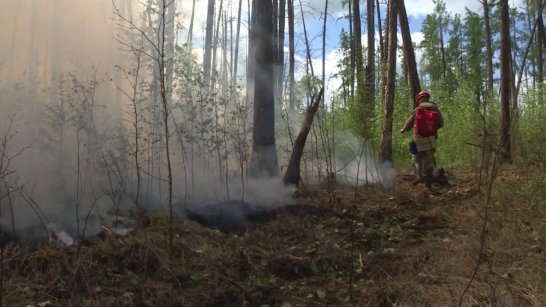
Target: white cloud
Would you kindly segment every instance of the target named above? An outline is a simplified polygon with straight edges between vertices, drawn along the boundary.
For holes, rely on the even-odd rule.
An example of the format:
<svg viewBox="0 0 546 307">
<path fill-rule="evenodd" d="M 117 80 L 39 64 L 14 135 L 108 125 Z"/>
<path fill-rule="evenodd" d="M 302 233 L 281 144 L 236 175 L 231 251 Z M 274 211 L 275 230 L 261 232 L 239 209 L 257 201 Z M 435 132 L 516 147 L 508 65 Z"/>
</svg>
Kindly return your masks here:
<svg viewBox="0 0 546 307">
<path fill-rule="evenodd" d="M 455 1 L 451 0 L 444 0 L 446 7 L 446 11 L 452 15 L 457 14 L 464 15 L 467 8 L 475 12 L 482 12 L 482 5 L 480 1 L 476 0 L 459 0 Z M 427 15 L 433 13 L 434 9 L 434 4 L 432 0 L 406 0 L 405 3 L 407 13 L 409 17 L 419 18 Z M 523 0 L 509 0 L 511 7 L 520 7 L 524 2 Z"/>
<path fill-rule="evenodd" d="M 195 5 L 195 9 L 193 31 L 193 41 L 195 45 L 202 46 L 204 40 L 206 24 L 208 0 L 196 0 Z M 180 13 L 178 21 L 183 26 L 182 33 L 182 38 L 185 43 L 187 32 L 190 24 L 192 11 L 193 0 L 179 0 Z M 235 36 L 236 26 L 236 22 L 238 11 L 238 1 L 223 1 L 222 11 L 228 11 L 227 17 L 228 19 L 233 18 L 233 31 Z M 241 30 L 241 37 L 246 37 L 248 32 L 247 20 L 248 18 L 247 0 L 243 1 L 243 6 L 241 16 L 242 21 Z M 220 1 L 215 1 L 215 19 L 218 17 Z M 216 25 L 217 20 L 215 20 L 215 25 Z"/>
<path fill-rule="evenodd" d="M 413 43 L 418 45 L 419 44 L 424 40 L 424 36 L 422 32 L 413 32 L 412 34 L 411 32 L 412 41 Z"/>
</svg>

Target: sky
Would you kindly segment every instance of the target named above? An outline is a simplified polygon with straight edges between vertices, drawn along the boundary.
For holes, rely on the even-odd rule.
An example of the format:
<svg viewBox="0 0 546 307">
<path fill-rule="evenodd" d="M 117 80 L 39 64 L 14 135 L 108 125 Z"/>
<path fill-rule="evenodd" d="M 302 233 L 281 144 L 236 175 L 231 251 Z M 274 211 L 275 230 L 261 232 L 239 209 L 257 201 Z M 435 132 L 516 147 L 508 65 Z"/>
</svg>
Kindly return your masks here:
<svg viewBox="0 0 546 307">
<path fill-rule="evenodd" d="M 326 75 L 329 80 L 327 92 L 335 90 L 340 84 L 340 80 L 328 77 L 336 73 L 339 56 L 339 38 L 343 27 L 348 32 L 347 20 L 342 17 L 347 8 L 343 8 L 340 0 L 330 0 L 328 4 L 327 35 L 326 40 Z M 323 21 L 322 16 L 326 0 L 302 0 L 303 9 L 305 13 L 305 21 L 311 45 L 315 74 L 322 75 L 322 57 L 321 50 Z M 434 13 L 434 4 L 432 0 L 406 0 L 405 4 L 412 34 L 412 39 L 415 44 L 422 42 L 423 36 L 420 31 L 422 23 L 427 14 Z M 206 12 L 207 0 L 196 0 L 196 6 L 194 42 L 199 59 L 203 51 L 198 47 L 202 45 L 203 38 L 198 29 L 203 30 L 206 18 Z M 467 8 L 482 15 L 482 3 L 478 0 L 446 0 L 446 10 L 452 15 L 457 14 L 464 15 Z M 303 28 L 299 1 L 295 1 L 296 29 L 297 36 L 296 41 L 296 60 L 305 61 L 304 42 L 302 38 Z M 192 1 L 186 0 L 180 0 L 182 5 L 182 19 L 189 24 Z M 237 17 L 238 0 L 224 0 L 231 11 L 233 16 Z M 523 0 L 510 0 L 510 7 L 520 6 L 523 4 Z M 248 0 L 244 0 L 243 5 L 243 17 L 246 21 L 247 11 L 246 11 Z M 380 5 L 382 19 L 386 14 L 386 5 Z M 361 1 L 361 13 L 365 15 L 365 1 Z M 247 29 L 244 24 L 241 35 L 245 39 Z M 367 36 L 365 23 L 362 28 L 363 36 Z M 418 62 L 421 56 L 417 49 L 416 56 Z M 361 41 L 366 45 L 366 38 Z M 238 71 L 245 72 L 244 68 Z M 244 66 L 244 61 L 239 63 Z M 219 0 L 215 4 L 219 6 Z M 382 0 L 382 4 L 387 2 Z"/>
</svg>

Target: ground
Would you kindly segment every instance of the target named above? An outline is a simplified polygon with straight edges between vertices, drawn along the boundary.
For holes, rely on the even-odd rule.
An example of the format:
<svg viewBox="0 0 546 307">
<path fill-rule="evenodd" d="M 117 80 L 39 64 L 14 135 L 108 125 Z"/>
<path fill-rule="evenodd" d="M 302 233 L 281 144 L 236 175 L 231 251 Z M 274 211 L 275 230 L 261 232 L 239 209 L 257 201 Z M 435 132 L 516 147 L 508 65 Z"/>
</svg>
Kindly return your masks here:
<svg viewBox="0 0 546 307">
<path fill-rule="evenodd" d="M 457 305 L 540 306 L 546 303 L 545 229 L 546 179 L 542 168 L 522 168 L 507 166 L 501 169 L 491 188 L 491 200 L 487 202 L 488 180 L 479 177 L 479 171 L 447 170 L 451 185 L 431 192 L 420 186 L 411 186 L 409 170 L 399 170 L 394 189 L 388 190 L 376 187 L 351 188 L 336 186 L 332 195 L 326 185 L 308 186 L 298 192 L 313 206 L 294 206 L 237 233 L 226 233 L 204 227 L 194 222 L 180 219 L 174 219 L 173 249 L 169 249 L 169 217 L 157 215 L 139 215 L 137 231 L 126 236 L 109 235 L 88 245 L 54 248 L 46 245 L 32 248 L 10 243 L 3 252 L 1 298 L 4 306 L 223 306 L 370 306 Z"/>
</svg>

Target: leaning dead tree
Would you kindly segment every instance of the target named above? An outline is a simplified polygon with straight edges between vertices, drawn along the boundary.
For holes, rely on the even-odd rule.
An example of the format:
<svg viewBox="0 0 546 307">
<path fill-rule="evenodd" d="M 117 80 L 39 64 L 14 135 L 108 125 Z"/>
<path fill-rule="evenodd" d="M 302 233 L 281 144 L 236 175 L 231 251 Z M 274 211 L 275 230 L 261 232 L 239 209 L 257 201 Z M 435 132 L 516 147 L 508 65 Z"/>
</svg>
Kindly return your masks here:
<svg viewBox="0 0 546 307">
<path fill-rule="evenodd" d="M 300 168 L 301 160 L 303 153 L 308 134 L 309 134 L 314 117 L 322 98 L 324 90 L 322 87 L 318 94 L 315 98 L 313 102 L 307 110 L 299 133 L 297 137 L 294 142 L 293 148 L 289 162 L 288 166 L 283 179 L 286 184 L 291 184 L 298 185 L 301 179 Z"/>
</svg>

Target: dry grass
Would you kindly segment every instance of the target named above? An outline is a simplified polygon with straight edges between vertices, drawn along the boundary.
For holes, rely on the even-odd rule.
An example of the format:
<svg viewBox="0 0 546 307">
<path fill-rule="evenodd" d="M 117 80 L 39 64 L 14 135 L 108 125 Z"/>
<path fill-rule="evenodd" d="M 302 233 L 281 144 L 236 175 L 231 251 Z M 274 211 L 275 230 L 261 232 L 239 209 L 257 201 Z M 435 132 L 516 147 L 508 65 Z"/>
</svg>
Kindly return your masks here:
<svg viewBox="0 0 546 307">
<path fill-rule="evenodd" d="M 363 188 L 358 191 L 355 202 L 355 190 L 341 187 L 336 188 L 337 204 L 330 204 L 324 186 L 309 187 L 318 209 L 286 211 L 243 232 L 229 234 L 206 228 L 191 221 L 176 220 L 173 257 L 168 254 L 168 217 L 155 215 L 138 217 L 138 231 L 128 236 L 109 236 L 82 248 L 79 259 L 75 247 L 56 249 L 47 246 L 28 248 L 12 244 L 6 248 L 3 273 L 4 283 L 3 302 L 5 306 L 35 305 L 48 301 L 55 306 L 230 306 L 251 305 L 331 306 L 348 305 L 372 306 L 457 305 L 473 273 L 479 253 L 483 206 L 474 174 L 456 173 L 451 185 L 436 196 L 414 187 L 400 174 L 395 191 L 387 191 L 376 188 Z M 539 306 L 545 302 L 546 276 L 544 266 L 544 223 L 546 196 L 544 175 L 537 171 L 524 172 L 513 168 L 503 170 L 494 188 L 493 203 L 490 209 L 485 248 L 476 277 L 462 301 L 462 305 Z"/>
</svg>

